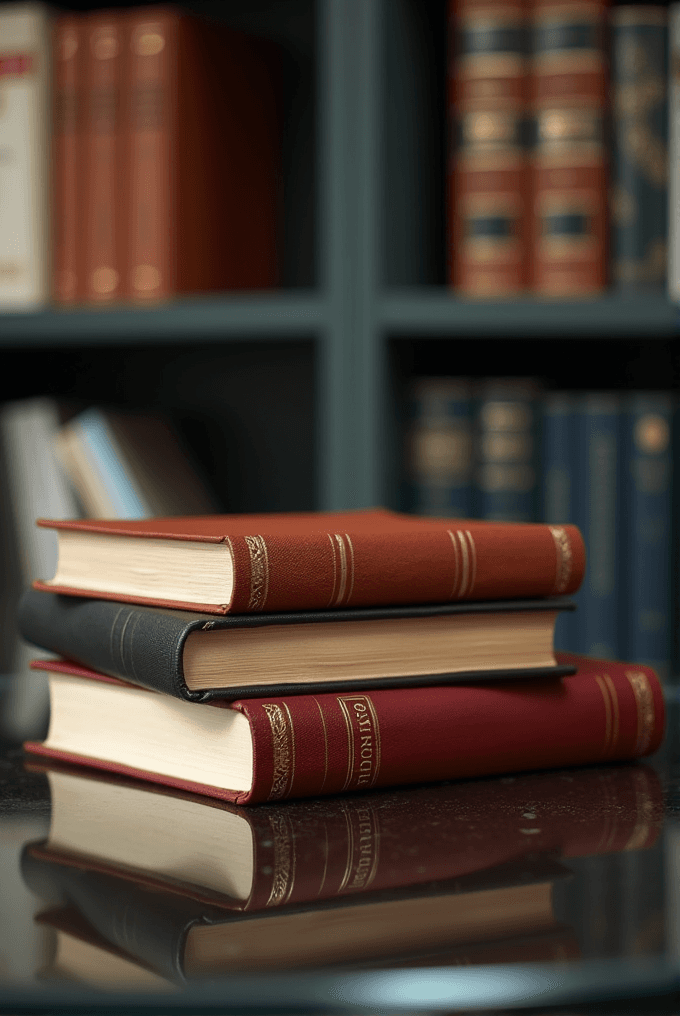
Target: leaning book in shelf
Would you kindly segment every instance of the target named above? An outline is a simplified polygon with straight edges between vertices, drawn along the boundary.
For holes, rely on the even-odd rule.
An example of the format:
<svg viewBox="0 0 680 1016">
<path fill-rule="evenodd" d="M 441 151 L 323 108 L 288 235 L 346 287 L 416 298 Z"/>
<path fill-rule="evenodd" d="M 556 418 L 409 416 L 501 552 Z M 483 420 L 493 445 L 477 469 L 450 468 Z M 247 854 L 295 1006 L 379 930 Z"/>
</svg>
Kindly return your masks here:
<svg viewBox="0 0 680 1016">
<path fill-rule="evenodd" d="M 586 552 L 577 527 L 427 519 L 377 509 L 353 512 L 215 516 L 140 520 L 67 522 L 39 520 L 39 525 L 59 531 L 59 560 L 56 576 L 35 586 L 49 591 L 197 610 L 207 613 L 252 613 L 348 607 L 541 597 L 574 593 L 582 581 Z"/>
<path fill-rule="evenodd" d="M 624 663 L 614 664 L 563 654 L 557 660 L 578 668 L 577 674 L 557 680 L 527 680 L 438 687 L 380 689 L 364 693 L 305 695 L 195 704 L 133 686 L 66 662 L 37 661 L 33 666 L 49 674 L 52 720 L 46 741 L 26 743 L 26 751 L 244 804 L 440 780 L 631 759 L 653 753 L 663 738 L 665 704 L 658 680 L 652 669 Z"/>
<path fill-rule="evenodd" d="M 254 697 L 261 695 L 311 693 L 332 689 L 349 691 L 375 687 L 414 686 L 534 676 L 557 677 L 569 671 L 557 665 L 553 649 L 553 634 L 558 613 L 573 606 L 571 601 L 560 599 L 492 601 L 484 603 L 238 615 L 207 619 L 205 614 L 56 595 L 38 589 L 25 592 L 19 607 L 19 629 L 27 641 L 112 677 L 189 700 Z"/>
</svg>

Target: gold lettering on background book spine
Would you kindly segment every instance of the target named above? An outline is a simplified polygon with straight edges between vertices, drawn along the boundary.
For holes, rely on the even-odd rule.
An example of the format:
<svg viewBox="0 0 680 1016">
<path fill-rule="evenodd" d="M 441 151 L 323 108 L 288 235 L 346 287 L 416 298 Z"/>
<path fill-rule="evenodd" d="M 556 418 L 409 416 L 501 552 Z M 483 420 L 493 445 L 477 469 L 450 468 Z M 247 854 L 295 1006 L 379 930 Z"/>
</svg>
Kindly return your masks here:
<svg viewBox="0 0 680 1016">
<path fill-rule="evenodd" d="M 263 609 L 267 599 L 269 576 L 269 564 L 266 544 L 261 534 L 252 536 L 245 536 L 245 541 L 249 551 L 251 567 L 250 596 L 248 604 L 248 611 L 257 611 Z"/>
<path fill-rule="evenodd" d="M 269 818 L 274 846 L 274 874 L 272 888 L 266 906 L 277 906 L 288 901 L 292 893 L 295 879 L 295 840 L 290 821 L 287 817 L 279 814 L 270 814 Z"/>
<path fill-rule="evenodd" d="M 635 750 L 636 755 L 642 756 L 648 752 L 655 726 L 655 714 L 653 692 L 646 674 L 642 671 L 626 670 L 625 675 L 632 689 L 635 699 L 637 711 L 637 732 Z"/>
<path fill-rule="evenodd" d="M 295 755 L 292 722 L 287 708 L 282 709 L 277 703 L 264 703 L 263 707 L 271 725 L 273 748 L 273 769 L 272 786 L 269 796 L 269 800 L 275 800 L 284 797 L 290 788 L 295 768 Z"/>
<path fill-rule="evenodd" d="M 562 594 L 567 588 L 571 579 L 573 558 L 571 545 L 569 537 L 566 531 L 563 527 L 549 527 L 555 544 L 557 560 L 556 563 L 556 574 L 555 583 L 552 592 L 555 594 Z"/>
</svg>

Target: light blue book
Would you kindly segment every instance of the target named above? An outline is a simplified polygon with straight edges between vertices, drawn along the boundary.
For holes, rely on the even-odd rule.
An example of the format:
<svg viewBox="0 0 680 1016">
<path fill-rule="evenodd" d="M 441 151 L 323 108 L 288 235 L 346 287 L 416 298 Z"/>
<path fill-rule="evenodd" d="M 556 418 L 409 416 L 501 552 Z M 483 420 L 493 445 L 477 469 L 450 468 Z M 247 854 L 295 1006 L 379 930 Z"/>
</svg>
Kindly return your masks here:
<svg viewBox="0 0 680 1016">
<path fill-rule="evenodd" d="M 669 393 L 639 392 L 627 396 L 624 424 L 623 544 L 625 569 L 621 584 L 622 600 L 622 631 L 625 637 L 625 659 L 653 666 L 662 680 L 668 681 L 670 666 L 671 595 L 672 445 L 671 438 L 673 399 Z"/>
</svg>

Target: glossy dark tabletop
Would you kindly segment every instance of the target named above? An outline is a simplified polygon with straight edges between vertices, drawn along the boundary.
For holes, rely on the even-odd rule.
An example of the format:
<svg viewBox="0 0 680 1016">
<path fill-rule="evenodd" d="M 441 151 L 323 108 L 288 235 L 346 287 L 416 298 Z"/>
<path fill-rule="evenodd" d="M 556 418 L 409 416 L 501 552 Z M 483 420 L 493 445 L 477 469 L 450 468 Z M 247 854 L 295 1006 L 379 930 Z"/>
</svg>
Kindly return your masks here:
<svg viewBox="0 0 680 1016">
<path fill-rule="evenodd" d="M 0 1012 L 348 1011 L 507 1010 L 674 1012 L 680 962 L 680 709 L 671 699 L 663 749 L 646 763 L 522 775 L 243 809 L 65 767 L 46 767 L 6 745 L 0 766 Z"/>
</svg>

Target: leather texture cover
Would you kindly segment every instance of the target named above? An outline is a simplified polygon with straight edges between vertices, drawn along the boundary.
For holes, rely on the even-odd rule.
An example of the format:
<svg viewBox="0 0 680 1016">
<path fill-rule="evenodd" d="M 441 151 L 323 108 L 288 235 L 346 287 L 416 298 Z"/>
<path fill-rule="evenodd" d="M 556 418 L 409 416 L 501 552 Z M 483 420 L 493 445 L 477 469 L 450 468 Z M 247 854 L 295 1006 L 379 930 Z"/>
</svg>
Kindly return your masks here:
<svg viewBox="0 0 680 1016">
<path fill-rule="evenodd" d="M 289 802 L 260 809 L 248 809 L 150 784 L 142 785 L 145 793 L 165 802 L 169 824 L 178 799 L 220 811 L 237 811 L 251 827 L 254 881 L 248 900 L 235 899 L 182 878 L 180 869 L 169 875 L 112 863 L 103 858 L 56 849 L 46 841 L 31 846 L 33 857 L 130 880 L 150 889 L 189 896 L 201 902 L 238 910 L 262 910 L 360 894 L 364 900 L 376 892 L 465 877 L 521 862 L 527 856 L 573 857 L 645 849 L 656 843 L 663 823 L 663 790 L 652 767 L 637 765 L 574 770 L 567 782 L 562 774 L 530 773 L 508 780 L 481 780 L 311 801 Z M 53 762 L 29 762 L 31 771 L 57 771 L 81 779 L 81 810 L 102 783 L 112 783 L 124 794 L 126 787 L 139 794 L 140 782 Z"/>
<path fill-rule="evenodd" d="M 100 520 L 38 521 L 38 525 L 65 530 L 152 539 L 166 539 L 229 544 L 233 558 L 234 588 L 231 604 L 200 605 L 135 597 L 88 590 L 88 596 L 199 610 L 203 613 L 252 613 L 397 604 L 430 603 L 569 595 L 578 589 L 585 571 L 585 547 L 577 527 L 522 523 L 507 523 L 421 518 L 379 509 L 361 512 L 214 516 L 122 521 Z M 38 583 L 36 587 L 73 595 L 82 595 L 82 590 Z"/>
<path fill-rule="evenodd" d="M 348 693 L 247 699 L 229 703 L 210 703 L 205 706 L 239 709 L 249 721 L 253 740 L 253 782 L 250 791 L 236 792 L 212 785 L 199 784 L 125 766 L 123 747 L 119 762 L 80 756 L 29 741 L 27 751 L 245 804 L 324 795 L 400 785 L 632 759 L 654 753 L 663 738 L 665 719 L 663 692 L 653 669 L 639 665 L 591 659 L 570 654 L 557 654 L 558 662 L 578 667 L 577 674 L 553 681 L 534 680 Z M 39 660 L 32 667 L 116 684 L 116 680 L 71 664 Z"/>
<path fill-rule="evenodd" d="M 183 651 L 187 637 L 194 631 L 218 631 L 231 628 L 310 624 L 324 622 L 362 621 L 369 624 L 382 619 L 425 617 L 449 614 L 485 613 L 573 609 L 574 603 L 568 600 L 511 601 L 336 610 L 299 613 L 240 615 L 207 619 L 204 614 L 144 606 L 131 606 L 113 601 L 68 597 L 33 589 L 23 595 L 19 609 L 19 626 L 22 635 L 27 641 L 89 668 L 134 684 L 195 702 L 281 694 L 306 694 L 328 691 L 329 687 L 345 690 L 359 687 L 414 686 L 482 680 L 499 680 L 528 675 L 552 677 L 574 672 L 574 668 L 488 671 L 363 680 L 216 688 L 192 692 L 186 685 L 183 672 Z"/>
</svg>

